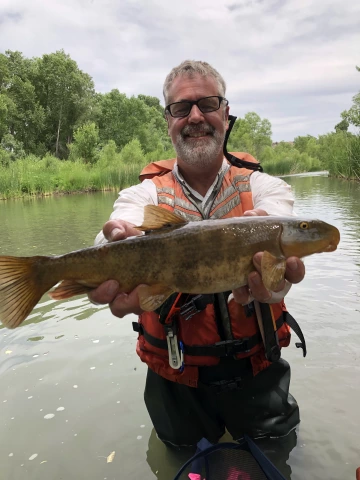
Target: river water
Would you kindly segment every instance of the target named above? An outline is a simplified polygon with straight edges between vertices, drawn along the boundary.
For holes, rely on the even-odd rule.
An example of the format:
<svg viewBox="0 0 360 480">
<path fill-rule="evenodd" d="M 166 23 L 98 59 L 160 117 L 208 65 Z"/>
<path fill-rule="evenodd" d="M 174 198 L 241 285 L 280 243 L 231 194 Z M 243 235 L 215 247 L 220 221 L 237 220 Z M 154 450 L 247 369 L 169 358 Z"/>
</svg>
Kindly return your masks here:
<svg viewBox="0 0 360 480">
<path fill-rule="evenodd" d="M 136 319 L 131 315 L 123 319 L 113 317 L 107 307 L 91 305 L 84 296 L 57 303 L 45 296 L 22 327 L 15 330 L 0 329 L 0 480 L 38 480 L 85 479 L 89 480 L 146 479 L 171 480 L 180 466 L 189 457 L 189 452 L 179 453 L 167 449 L 156 437 L 143 402 L 143 393 L 146 369 L 135 353 L 136 336 L 130 323 Z M 304 359 L 293 343 L 282 354 L 292 365 L 292 393 L 300 405 L 301 423 L 295 434 L 281 444 L 267 442 L 260 444 L 288 479 L 355 479 L 355 470 L 360 464 L 360 305 L 359 301 L 360 281 L 360 185 L 323 176 L 285 178 L 293 187 L 296 198 L 296 212 L 312 218 L 320 218 L 337 226 L 341 233 L 341 244 L 336 252 L 312 256 L 305 260 L 307 271 L 305 280 L 290 291 L 286 302 L 289 310 L 301 325 L 308 343 L 308 356 Z M 116 195 L 112 193 L 99 193 L 28 200 L 7 201 L 0 204 L 0 255 L 31 255 L 64 253 L 90 245 L 111 211 Z M 107 458 L 114 451 L 116 457 L 108 464 Z"/>
</svg>

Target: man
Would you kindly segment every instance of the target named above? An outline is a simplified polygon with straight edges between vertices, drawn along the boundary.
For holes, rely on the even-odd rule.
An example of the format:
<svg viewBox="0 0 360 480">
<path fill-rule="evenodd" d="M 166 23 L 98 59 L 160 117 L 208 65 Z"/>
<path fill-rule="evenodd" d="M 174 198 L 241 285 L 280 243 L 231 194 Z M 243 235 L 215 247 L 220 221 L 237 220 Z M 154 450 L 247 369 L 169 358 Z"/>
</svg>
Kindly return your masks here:
<svg viewBox="0 0 360 480">
<path fill-rule="evenodd" d="M 108 303 L 113 314 L 121 318 L 130 313 L 140 314 L 138 354 L 149 366 L 145 391 L 145 403 L 159 438 L 166 443 L 177 446 L 195 445 L 203 437 L 214 443 L 228 430 L 236 441 L 246 432 L 254 437 L 287 435 L 300 422 L 297 403 L 289 393 L 290 369 L 288 363 L 281 359 L 271 364 L 266 360 L 263 346 L 259 340 L 245 350 L 240 348 L 244 342 L 260 337 L 253 300 L 267 305 L 282 318 L 281 301 L 293 283 L 298 283 L 303 279 L 305 272 L 303 263 L 296 257 L 288 258 L 285 278 L 274 292 L 268 291 L 261 280 L 261 251 L 254 256 L 254 270 L 249 276 L 247 286 L 225 294 L 214 295 L 196 310 L 196 315 L 187 320 L 183 313 L 172 314 L 171 304 L 156 312 L 141 312 L 138 299 L 138 287 L 131 292 L 122 292 L 117 281 L 107 281 L 90 294 L 90 299 L 97 303 Z M 144 206 L 151 204 L 158 205 L 193 220 L 223 216 L 292 215 L 293 198 L 289 186 L 282 181 L 262 173 L 231 166 L 223 157 L 223 144 L 228 125 L 229 109 L 225 94 L 225 82 L 216 70 L 205 62 L 185 61 L 170 72 L 165 81 L 164 94 L 169 135 L 176 150 L 177 158 L 172 171 L 145 180 L 140 184 L 120 192 L 110 219 L 96 238 L 96 243 L 120 240 L 140 233 L 134 226 L 142 224 Z M 166 361 L 166 354 L 161 349 L 170 326 L 187 347 L 181 369 L 173 369 Z M 278 331 L 281 345 L 288 345 L 287 328 L 282 321 Z M 180 296 L 175 307 L 193 307 L 192 303 Z M 211 344 L 217 343 L 209 355 L 201 354 L 208 345 L 211 336 Z M 175 341 L 175 348 L 179 349 L 183 344 Z M 227 342 L 231 343 L 231 352 L 226 350 Z M 149 330 L 156 333 L 146 335 Z"/>
</svg>

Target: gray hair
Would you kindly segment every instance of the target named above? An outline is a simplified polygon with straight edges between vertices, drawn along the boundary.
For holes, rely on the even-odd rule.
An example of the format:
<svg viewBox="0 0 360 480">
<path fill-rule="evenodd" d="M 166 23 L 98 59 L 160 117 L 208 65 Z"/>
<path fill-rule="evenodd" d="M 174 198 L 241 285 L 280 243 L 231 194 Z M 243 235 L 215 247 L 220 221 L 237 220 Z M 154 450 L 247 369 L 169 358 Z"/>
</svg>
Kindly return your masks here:
<svg viewBox="0 0 360 480">
<path fill-rule="evenodd" d="M 173 81 L 176 77 L 183 76 L 192 77 L 197 74 L 198 74 L 204 77 L 210 76 L 214 78 L 218 86 L 218 91 L 219 95 L 224 97 L 226 92 L 226 84 L 223 78 L 216 69 L 206 62 L 190 60 L 185 60 L 178 66 L 173 68 L 166 78 L 164 83 L 163 90 L 164 99 L 167 105 L 168 100 L 168 96 L 169 90 Z"/>
</svg>

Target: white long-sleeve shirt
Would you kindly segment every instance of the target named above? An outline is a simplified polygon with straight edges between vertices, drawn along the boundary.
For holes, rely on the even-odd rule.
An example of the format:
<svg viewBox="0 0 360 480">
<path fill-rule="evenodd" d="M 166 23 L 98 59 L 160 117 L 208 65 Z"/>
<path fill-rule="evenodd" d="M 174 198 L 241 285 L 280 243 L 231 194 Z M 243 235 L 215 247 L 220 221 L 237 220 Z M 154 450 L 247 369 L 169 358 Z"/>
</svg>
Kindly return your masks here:
<svg viewBox="0 0 360 480">
<path fill-rule="evenodd" d="M 294 216 L 293 210 L 294 198 L 290 186 L 282 180 L 256 171 L 251 174 L 250 179 L 250 186 L 252 194 L 254 209 L 264 209 L 269 215 L 276 216 Z M 155 184 L 150 179 L 146 179 L 141 183 L 121 191 L 114 205 L 110 218 L 112 220 L 122 220 L 127 221 L 135 225 L 142 225 L 144 218 L 144 207 L 147 205 L 158 205 L 158 198 Z M 174 166 L 174 172 L 180 182 L 184 184 L 191 193 L 194 200 L 198 203 L 200 207 L 205 208 L 207 203 L 211 200 L 211 195 L 217 183 L 220 174 L 227 170 L 230 166 L 225 159 L 217 177 L 204 197 L 190 187 L 185 181 L 178 170 L 177 165 Z M 95 240 L 95 245 L 99 244 L 108 243 L 101 230 Z"/>
</svg>

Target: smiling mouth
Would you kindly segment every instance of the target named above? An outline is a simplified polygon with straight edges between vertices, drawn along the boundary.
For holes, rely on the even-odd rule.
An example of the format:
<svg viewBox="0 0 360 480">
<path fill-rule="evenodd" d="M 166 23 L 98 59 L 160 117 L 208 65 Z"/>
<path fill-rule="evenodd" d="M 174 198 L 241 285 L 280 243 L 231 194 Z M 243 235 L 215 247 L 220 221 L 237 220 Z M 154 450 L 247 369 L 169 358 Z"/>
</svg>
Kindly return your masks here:
<svg viewBox="0 0 360 480">
<path fill-rule="evenodd" d="M 208 132 L 200 132 L 202 133 L 197 133 L 189 134 L 185 135 L 185 138 L 202 138 L 210 135 L 210 133 Z"/>
</svg>

